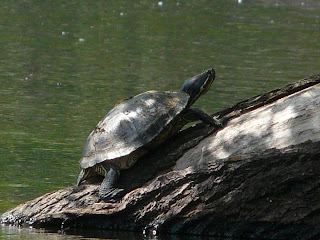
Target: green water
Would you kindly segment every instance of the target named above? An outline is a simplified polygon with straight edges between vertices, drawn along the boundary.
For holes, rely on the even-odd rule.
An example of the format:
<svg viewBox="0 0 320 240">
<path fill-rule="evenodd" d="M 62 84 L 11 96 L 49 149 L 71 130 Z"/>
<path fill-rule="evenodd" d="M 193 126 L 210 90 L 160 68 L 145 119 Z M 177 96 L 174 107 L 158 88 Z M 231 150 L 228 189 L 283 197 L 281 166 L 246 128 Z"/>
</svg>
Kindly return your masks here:
<svg viewBox="0 0 320 240">
<path fill-rule="evenodd" d="M 271 1 L 245 1 L 240 4 L 235 0 L 208 0 L 186 1 L 178 0 L 154 1 L 149 0 L 133 1 L 78 1 L 2 0 L 0 11 L 0 214 L 12 207 L 50 191 L 74 185 L 79 171 L 78 164 L 86 138 L 95 125 L 118 100 L 149 90 L 172 90 L 179 89 L 184 80 L 211 67 L 215 68 L 217 75 L 213 88 L 195 104 L 212 113 L 234 104 L 239 101 L 311 75 L 320 73 L 320 5 L 318 1 Z M 29 239 L 18 233 L 10 234 L 7 228 L 1 227 L 0 239 Z M 28 237 L 42 235 L 39 233 L 26 233 Z M 69 239 L 65 236 L 58 235 L 63 239 Z"/>
</svg>

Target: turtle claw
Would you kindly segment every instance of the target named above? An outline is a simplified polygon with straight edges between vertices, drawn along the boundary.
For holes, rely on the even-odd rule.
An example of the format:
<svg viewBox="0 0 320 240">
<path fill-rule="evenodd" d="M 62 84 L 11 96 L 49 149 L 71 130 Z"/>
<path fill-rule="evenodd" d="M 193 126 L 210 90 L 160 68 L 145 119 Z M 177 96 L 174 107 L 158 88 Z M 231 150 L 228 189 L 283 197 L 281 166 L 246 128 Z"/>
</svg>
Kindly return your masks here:
<svg viewBox="0 0 320 240">
<path fill-rule="evenodd" d="M 218 120 L 220 124 L 219 123 L 219 127 L 225 127 L 227 124 L 228 123 L 228 119 L 226 118 L 222 118 Z"/>
<path fill-rule="evenodd" d="M 224 119 L 220 119 L 213 117 L 213 118 L 215 122 L 214 126 L 218 128 L 221 128 L 225 126 L 226 125 L 226 121 Z"/>
<path fill-rule="evenodd" d="M 121 199 L 124 195 L 124 189 L 117 188 L 113 188 L 108 191 L 99 191 L 99 196 L 103 201 L 108 202 L 114 203 Z"/>
</svg>

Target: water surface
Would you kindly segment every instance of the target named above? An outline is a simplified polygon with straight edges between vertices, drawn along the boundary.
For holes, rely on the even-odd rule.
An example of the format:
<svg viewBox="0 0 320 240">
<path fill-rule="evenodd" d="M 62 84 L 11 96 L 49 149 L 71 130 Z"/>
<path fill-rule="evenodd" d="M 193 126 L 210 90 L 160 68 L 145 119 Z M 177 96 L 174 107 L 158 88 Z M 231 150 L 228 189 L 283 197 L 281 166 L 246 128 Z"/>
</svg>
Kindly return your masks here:
<svg viewBox="0 0 320 240">
<path fill-rule="evenodd" d="M 74 185 L 79 171 L 78 164 L 86 138 L 95 125 L 118 100 L 149 90 L 178 90 L 186 79 L 211 67 L 215 68 L 217 75 L 213 88 L 195 104 L 208 112 L 213 113 L 247 98 L 314 74 L 319 74 L 320 58 L 320 7 L 318 1 L 246 1 L 220 0 L 180 1 L 174 0 L 160 1 L 58 1 L 9 1 L 1 1 L 0 16 L 0 196 L 0 214 L 12 207 L 50 191 Z M 2 226 L 0 234 L 1 239 L 16 239 L 19 235 L 11 236 L 6 228 Z M 70 239 L 61 235 L 63 239 Z"/>
</svg>

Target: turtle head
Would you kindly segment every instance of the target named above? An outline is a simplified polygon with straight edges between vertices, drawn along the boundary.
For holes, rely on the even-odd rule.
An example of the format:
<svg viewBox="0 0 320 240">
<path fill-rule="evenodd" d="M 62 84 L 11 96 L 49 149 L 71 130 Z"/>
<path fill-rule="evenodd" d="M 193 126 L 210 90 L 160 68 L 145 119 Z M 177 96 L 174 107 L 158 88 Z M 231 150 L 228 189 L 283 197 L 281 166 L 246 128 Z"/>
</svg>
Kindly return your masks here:
<svg viewBox="0 0 320 240">
<path fill-rule="evenodd" d="M 215 78 L 215 72 L 213 68 L 210 69 L 187 80 L 186 80 L 181 89 L 181 91 L 183 91 L 190 95 L 190 99 L 188 105 L 191 106 L 199 97 L 207 92 L 210 88 Z"/>
</svg>

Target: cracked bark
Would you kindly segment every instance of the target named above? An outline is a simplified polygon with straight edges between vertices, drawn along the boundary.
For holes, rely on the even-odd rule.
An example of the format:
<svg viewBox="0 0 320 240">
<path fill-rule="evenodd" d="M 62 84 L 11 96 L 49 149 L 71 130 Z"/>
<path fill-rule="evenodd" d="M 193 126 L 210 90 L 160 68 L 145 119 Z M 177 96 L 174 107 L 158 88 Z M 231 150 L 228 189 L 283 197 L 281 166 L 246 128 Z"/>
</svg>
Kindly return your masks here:
<svg viewBox="0 0 320 240">
<path fill-rule="evenodd" d="M 209 126 L 202 124 L 182 131 L 157 150 L 145 156 L 132 168 L 121 172 L 120 186 L 127 190 L 127 194 L 118 203 L 106 203 L 98 199 L 97 192 L 101 179 L 97 178 L 79 187 L 75 186 L 49 193 L 20 205 L 1 216 L 1 223 L 20 225 L 32 225 L 36 227 L 62 227 L 66 229 L 91 228 L 146 231 L 223 236 L 252 237 L 279 239 L 283 238 L 300 239 L 314 239 L 320 236 L 320 174 L 320 74 L 249 99 L 215 114 L 218 118 L 224 118 L 227 122 L 226 126 L 218 131 Z"/>
</svg>

